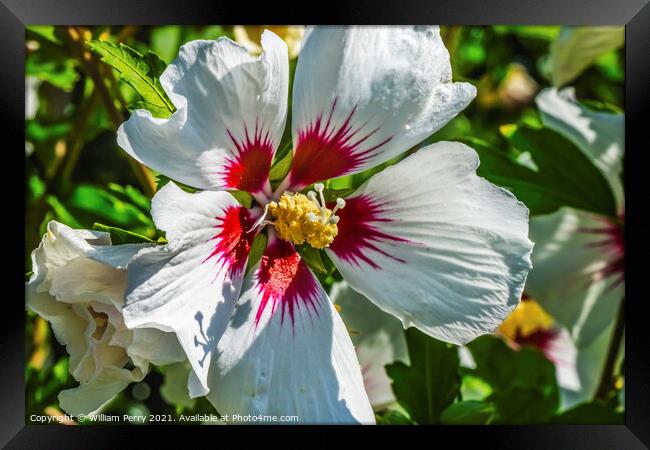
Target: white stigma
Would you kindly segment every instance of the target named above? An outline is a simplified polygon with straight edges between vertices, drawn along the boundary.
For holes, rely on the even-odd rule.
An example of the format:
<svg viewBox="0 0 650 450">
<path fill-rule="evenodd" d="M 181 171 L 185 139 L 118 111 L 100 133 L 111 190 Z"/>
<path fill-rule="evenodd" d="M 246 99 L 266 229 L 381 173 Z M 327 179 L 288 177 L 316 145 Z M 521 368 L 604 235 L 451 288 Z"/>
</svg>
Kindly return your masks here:
<svg viewBox="0 0 650 450">
<path fill-rule="evenodd" d="M 336 203 L 336 205 L 332 211 L 332 215 L 333 215 L 340 209 L 344 208 L 346 204 L 345 200 L 342 198 L 337 198 Z"/>
<path fill-rule="evenodd" d="M 336 224 L 340 221 L 340 217 L 335 215 L 335 214 L 338 210 L 343 209 L 346 205 L 346 201 L 342 198 L 337 198 L 336 201 L 336 205 L 333 209 L 330 216 L 329 221 L 332 224 Z"/>
<path fill-rule="evenodd" d="M 269 207 L 269 204 L 266 204 L 262 215 L 258 220 L 250 229 L 245 232 L 249 233 L 257 229 L 258 227 L 263 226 L 270 224 L 273 226 L 274 222 L 266 220 L 265 220 L 267 216 Z"/>
<path fill-rule="evenodd" d="M 317 183 L 313 185 L 316 192 L 310 190 L 307 194 L 307 197 L 320 209 L 320 221 L 323 225 L 328 222 L 332 224 L 337 224 L 339 221 L 339 217 L 335 215 L 337 211 L 345 207 L 346 203 L 343 198 L 336 198 L 336 205 L 330 213 L 328 219 L 327 212 L 327 208 L 324 196 L 324 183 Z M 311 213 L 307 216 L 312 222 L 319 219 L 315 214 Z"/>
</svg>

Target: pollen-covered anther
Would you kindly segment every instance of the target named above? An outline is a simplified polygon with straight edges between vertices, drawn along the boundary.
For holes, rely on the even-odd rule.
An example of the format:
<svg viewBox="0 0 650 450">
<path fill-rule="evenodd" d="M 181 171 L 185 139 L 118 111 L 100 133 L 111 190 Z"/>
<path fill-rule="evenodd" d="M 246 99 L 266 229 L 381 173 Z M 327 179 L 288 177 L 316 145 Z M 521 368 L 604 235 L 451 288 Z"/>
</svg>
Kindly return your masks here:
<svg viewBox="0 0 650 450">
<path fill-rule="evenodd" d="M 340 218 L 333 214 L 345 205 L 345 201 L 337 198 L 337 205 L 332 211 L 326 207 L 323 192 L 324 186 L 318 182 L 314 187 L 318 193 L 311 191 L 306 195 L 299 193 L 287 192 L 283 193 L 279 200 L 268 204 L 268 210 L 274 219 L 273 223 L 278 237 L 296 244 L 308 243 L 312 247 L 320 249 L 329 246 L 338 233 L 337 224 Z"/>
</svg>

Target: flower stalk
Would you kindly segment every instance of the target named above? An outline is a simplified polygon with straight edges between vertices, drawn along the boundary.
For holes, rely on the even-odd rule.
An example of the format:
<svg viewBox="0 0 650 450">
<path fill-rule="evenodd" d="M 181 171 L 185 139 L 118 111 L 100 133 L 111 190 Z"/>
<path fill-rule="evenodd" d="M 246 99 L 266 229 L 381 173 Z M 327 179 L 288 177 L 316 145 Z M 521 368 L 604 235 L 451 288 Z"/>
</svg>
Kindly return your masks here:
<svg viewBox="0 0 650 450">
<path fill-rule="evenodd" d="M 64 36 L 71 50 L 82 64 L 83 69 L 92 80 L 93 84 L 106 108 L 108 116 L 115 129 L 125 120 L 120 110 L 116 107 L 113 99 L 106 85 L 97 60 L 84 45 L 84 35 L 86 30 L 78 27 L 68 26 Z M 152 197 L 156 190 L 156 184 L 154 178 L 149 169 L 133 159 L 129 157 L 129 162 L 138 181 L 146 195 Z M 66 168 L 71 174 L 72 168 Z M 112 77 L 112 74 L 107 74 L 107 77 Z"/>
<path fill-rule="evenodd" d="M 614 382 L 614 374 L 615 366 L 624 335 L 624 328 L 625 322 L 624 318 L 625 304 L 625 297 L 623 297 L 620 303 L 619 309 L 617 314 L 616 321 L 609 345 L 605 362 L 594 400 L 606 401 Z"/>
</svg>

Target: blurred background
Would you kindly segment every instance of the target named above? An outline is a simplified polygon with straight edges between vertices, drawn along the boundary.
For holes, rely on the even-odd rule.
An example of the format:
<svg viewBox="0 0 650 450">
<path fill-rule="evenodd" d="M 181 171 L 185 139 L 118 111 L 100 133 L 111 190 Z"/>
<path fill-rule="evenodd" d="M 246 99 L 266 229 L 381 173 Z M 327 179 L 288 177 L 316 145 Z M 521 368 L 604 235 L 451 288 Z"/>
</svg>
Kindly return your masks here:
<svg viewBox="0 0 650 450">
<path fill-rule="evenodd" d="M 248 47 L 252 53 L 259 52 L 258 42 L 263 26 L 172 26 L 78 27 L 30 26 L 26 30 L 25 195 L 26 206 L 25 253 L 26 280 L 31 272 L 30 254 L 38 245 L 51 219 L 76 228 L 92 229 L 95 224 L 128 230 L 152 239 L 157 235 L 149 213 L 150 201 L 160 180 L 156 174 L 128 157 L 116 144 L 116 128 L 129 117 L 128 105 L 138 100 L 138 94 L 118 77 L 116 72 L 91 52 L 85 42 L 94 39 L 122 42 L 141 53 L 152 50 L 167 64 L 173 61 L 181 45 L 194 39 L 216 39 L 224 35 Z M 479 27 L 441 26 L 441 34 L 451 58 L 454 81 L 469 81 L 478 88 L 478 95 L 467 109 L 426 141 L 473 139 L 508 154 L 508 137 L 503 127 L 513 123 L 541 127 L 540 116 L 534 99 L 541 90 L 550 86 L 573 86 L 580 102 L 598 112 L 619 113 L 623 111 L 625 65 L 622 28 L 601 33 L 592 29 L 569 29 L 556 26 L 497 26 Z M 60 391 L 78 385 L 68 371 L 67 353 L 52 335 L 49 323 L 28 310 L 26 318 L 26 414 L 61 414 L 56 397 Z M 143 381 L 131 385 L 104 407 L 103 412 L 136 414 L 190 414 L 215 412 L 205 399 L 188 399 L 185 387 L 187 372 L 182 365 L 153 367 Z M 543 349 L 530 340 L 531 359 L 524 363 L 512 342 L 518 332 L 504 328 L 499 337 L 480 341 L 468 361 L 461 352 L 459 371 L 464 401 L 474 399 L 478 404 L 501 387 L 494 375 L 479 376 L 471 371 L 484 360 L 532 368 L 530 361 L 546 360 Z M 622 403 L 617 392 L 607 408 L 590 406 L 566 416 L 556 398 L 543 416 L 523 415 L 522 422 L 613 422 L 622 420 Z M 380 423 L 412 423 L 413 413 L 392 399 L 377 408 Z M 289 44 L 292 74 L 297 61 L 302 27 L 268 26 Z M 513 422 L 527 408 L 538 408 L 547 398 L 520 393 L 526 403 L 499 410 L 501 423 Z M 520 375 L 534 379 L 541 391 L 558 389 L 554 374 L 545 369 L 541 373 Z M 337 181 L 336 187 L 356 186 L 376 170 Z M 448 412 L 444 420 L 437 416 L 432 422 L 463 423 L 463 411 Z M 533 307 L 527 309 L 542 325 L 553 320 Z M 409 350 L 424 338 L 412 333 L 408 338 Z M 485 417 L 489 413 L 481 409 L 471 417 Z M 338 279 L 323 280 L 330 288 Z M 500 423 L 487 418 L 481 423 Z"/>
</svg>

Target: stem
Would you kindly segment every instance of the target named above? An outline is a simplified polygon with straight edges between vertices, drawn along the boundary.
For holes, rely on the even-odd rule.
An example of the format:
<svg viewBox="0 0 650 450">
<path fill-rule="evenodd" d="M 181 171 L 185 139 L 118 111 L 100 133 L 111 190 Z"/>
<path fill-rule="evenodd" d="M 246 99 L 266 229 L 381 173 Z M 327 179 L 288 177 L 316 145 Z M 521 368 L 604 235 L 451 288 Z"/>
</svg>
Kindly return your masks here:
<svg viewBox="0 0 650 450">
<path fill-rule="evenodd" d="M 93 91 L 81 107 L 78 115 L 76 124 L 73 130 L 73 135 L 71 139 L 72 144 L 66 159 L 61 170 L 61 177 L 63 184 L 67 184 L 73 172 L 83 147 L 83 142 L 84 134 L 88 126 L 88 120 L 91 116 L 91 112 L 94 108 L 98 98 L 94 89 Z"/>
<path fill-rule="evenodd" d="M 593 400 L 606 400 L 613 385 L 615 364 L 624 335 L 624 325 L 625 297 L 623 297 L 620 304 L 616 319 L 615 325 L 609 345 L 607 356 L 601 375 L 600 381 Z"/>
<path fill-rule="evenodd" d="M 92 80 L 95 87 L 106 108 L 110 120 L 116 130 L 124 120 L 122 113 L 116 108 L 115 103 L 105 83 L 104 78 L 101 73 L 99 67 L 98 59 L 91 54 L 89 50 L 85 47 L 83 38 L 84 30 L 80 28 L 70 26 L 67 30 L 65 37 L 71 49 L 83 66 L 85 71 Z M 156 190 L 156 184 L 152 174 L 149 170 L 137 161 L 129 157 L 128 160 L 144 192 L 147 196 L 152 197 Z"/>
</svg>

